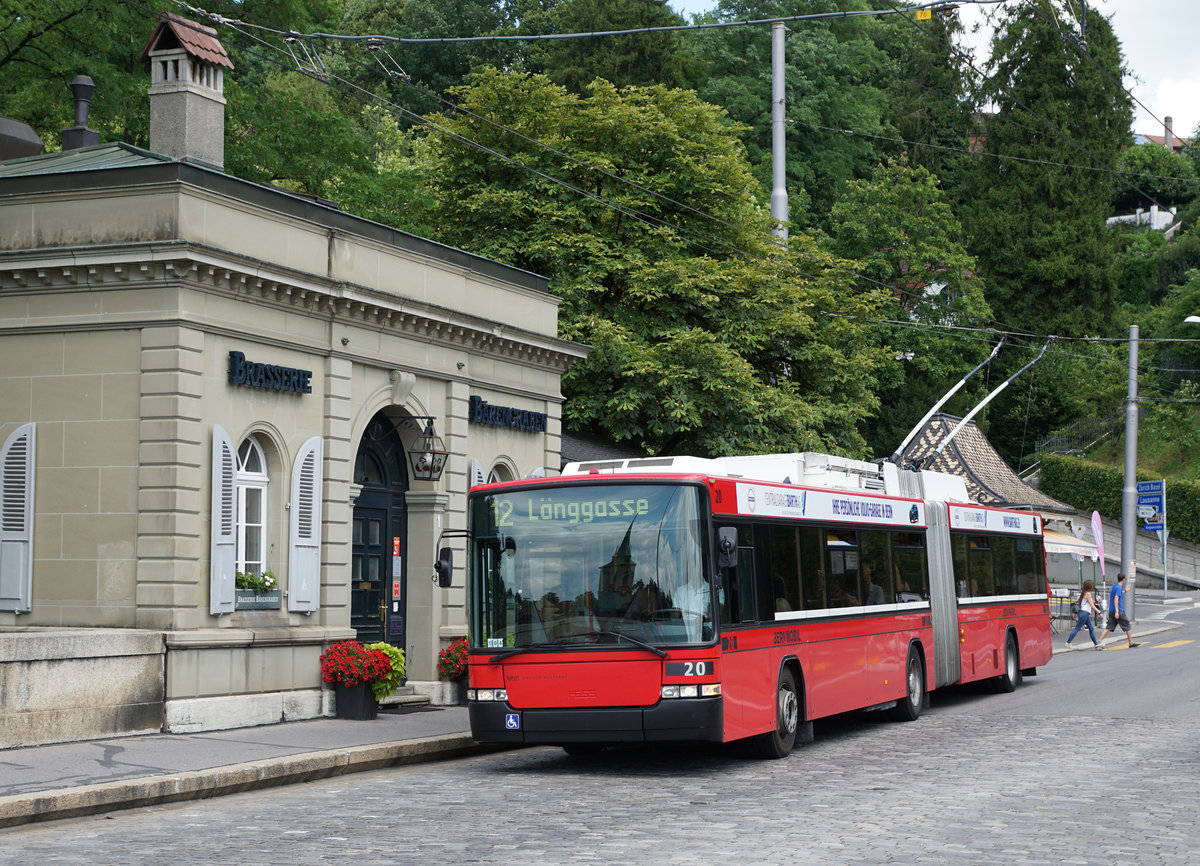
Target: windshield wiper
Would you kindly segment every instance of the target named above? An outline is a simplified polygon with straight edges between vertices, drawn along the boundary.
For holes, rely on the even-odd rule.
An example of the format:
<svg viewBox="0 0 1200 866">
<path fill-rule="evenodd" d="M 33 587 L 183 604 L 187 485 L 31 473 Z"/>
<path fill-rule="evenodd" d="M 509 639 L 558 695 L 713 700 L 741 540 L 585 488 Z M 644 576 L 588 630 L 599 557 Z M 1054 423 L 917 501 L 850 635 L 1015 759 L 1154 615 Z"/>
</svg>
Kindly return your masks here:
<svg viewBox="0 0 1200 866">
<path fill-rule="evenodd" d="M 509 648 L 492 656 L 489 660 L 489 665 L 495 665 L 507 658 L 524 653 L 533 652 L 539 652 L 568 647 L 567 640 L 575 638 L 589 638 L 611 636 L 627 641 L 662 658 L 668 658 L 666 651 L 619 631 L 613 630 L 597 630 L 569 635 L 566 639 L 537 643 L 526 646 Z"/>
<path fill-rule="evenodd" d="M 668 658 L 668 653 L 660 648 L 633 637 L 620 631 L 614 630 L 597 630 L 572 636 L 590 637 L 613 636 L 627 641 L 637 646 L 655 654 L 661 658 Z"/>
<path fill-rule="evenodd" d="M 489 660 L 489 665 L 494 665 L 507 658 L 520 654 L 530 652 L 537 652 L 564 647 L 564 645 L 561 640 L 552 641 L 537 643 L 519 647 L 510 648 L 494 655 Z"/>
</svg>

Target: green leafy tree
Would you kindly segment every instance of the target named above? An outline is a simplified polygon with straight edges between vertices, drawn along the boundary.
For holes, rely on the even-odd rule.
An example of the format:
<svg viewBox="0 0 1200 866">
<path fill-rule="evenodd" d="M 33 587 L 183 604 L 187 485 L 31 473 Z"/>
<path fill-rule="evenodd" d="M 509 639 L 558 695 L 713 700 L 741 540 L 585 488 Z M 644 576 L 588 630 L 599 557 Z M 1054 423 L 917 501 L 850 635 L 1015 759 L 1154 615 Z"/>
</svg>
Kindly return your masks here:
<svg viewBox="0 0 1200 866">
<path fill-rule="evenodd" d="M 1161 292 L 1157 291 L 1157 277 L 1159 254 L 1167 246 L 1163 232 L 1143 226 L 1117 225 L 1112 228 L 1117 250 L 1117 281 L 1118 301 L 1130 308 L 1138 308 L 1146 306 L 1153 296 L 1161 296 Z"/>
<path fill-rule="evenodd" d="M 660 84 L 672 87 L 690 86 L 698 64 L 683 45 L 682 37 L 676 31 L 578 39 L 544 41 L 528 47 L 536 61 L 533 65 L 554 81 L 577 93 L 584 93 L 594 78 L 601 78 L 619 86 Z M 669 8 L 667 0 L 561 0 L 540 20 L 548 33 L 584 33 L 673 26 L 683 24 L 683 19 Z"/>
<path fill-rule="evenodd" d="M 411 113 L 400 117 L 405 124 L 413 122 L 416 116 L 445 108 L 440 100 L 450 88 L 460 85 L 470 73 L 489 65 L 509 66 L 519 49 L 511 43 L 463 42 L 391 43 L 382 44 L 379 55 L 365 49 L 362 44 L 330 43 L 325 47 L 336 63 L 336 71 L 369 92 L 381 94 Z M 477 36 L 502 33 L 506 20 L 504 5 L 493 0 L 347 0 L 336 26 L 340 35 L 373 35 L 411 39 Z M 403 76 L 393 78 L 384 72 L 385 67 L 390 71 L 403 70 Z M 381 62 L 385 53 L 389 60 Z"/>
<path fill-rule="evenodd" d="M 1111 214 L 1111 171 L 1130 140 L 1131 98 L 1122 88 L 1121 48 L 1108 22 L 1099 15 L 1088 15 L 1086 50 L 1074 38 L 1076 23 L 1057 0 L 1036 0 L 1022 5 L 1005 7 L 993 43 L 988 75 L 978 95 L 981 104 L 995 107 L 984 123 L 983 153 L 963 167 L 957 211 L 987 282 L 987 299 L 996 317 L 1010 328 L 1066 337 L 1112 333 L 1116 324 L 1116 243 L 1105 222 Z M 1039 439 L 1052 430 L 1102 407 L 1085 398 L 1096 390 L 1085 387 L 1095 370 L 1074 371 L 1072 359 L 1058 348 L 1006 390 L 988 409 L 985 427 L 997 449 L 1012 465 L 1020 465 Z M 993 374 L 1007 377 L 1023 362 L 1017 353 L 1005 353 Z"/>
<path fill-rule="evenodd" d="M 885 121 L 886 95 L 880 83 L 894 66 L 874 42 L 871 19 L 805 21 L 789 25 L 785 43 L 785 73 L 788 127 L 786 133 L 786 180 L 792 226 L 822 226 L 842 182 L 868 176 L 880 157 L 871 135 L 896 133 Z M 707 67 L 697 91 L 704 100 L 724 107 L 731 117 L 750 128 L 744 142 L 755 174 L 764 190 L 772 188 L 771 30 L 770 26 L 712 28 L 693 35 L 697 55 L 704 58 Z M 754 20 L 830 11 L 868 8 L 865 3 L 852 0 L 721 0 L 711 16 L 714 21 Z M 841 130 L 850 130 L 863 135 L 846 135 Z"/>
<path fill-rule="evenodd" d="M 418 149 L 432 202 L 427 217 L 440 240 L 549 276 L 552 290 L 562 298 L 561 335 L 593 346 L 590 356 L 564 377 L 566 424 L 573 429 L 599 429 L 657 452 L 711 454 L 811 448 L 863 455 L 866 447 L 857 427 L 873 407 L 872 372 L 881 354 L 863 341 L 860 317 L 874 314 L 877 297 L 856 291 L 848 276 L 807 238 L 795 234 L 787 251 L 770 242 L 769 225 L 734 127 L 719 109 L 699 101 L 693 92 L 658 87 L 622 89 L 597 81 L 584 98 L 543 78 L 487 71 L 455 96 L 473 114 L 501 120 L 525 139 L 464 113 L 434 118 L 438 124 L 521 162 L 521 166 L 434 133 Z M 535 173 L 530 168 L 567 182 L 572 190 Z"/>
<path fill-rule="evenodd" d="M 1073 23 L 1052 0 L 1036 1 L 1007 8 L 992 45 L 992 59 L 980 98 L 997 106 L 986 123 L 985 156 L 974 160 L 967 171 L 959 213 L 988 282 L 988 300 L 999 318 L 1011 325 L 1041 333 L 1072 335 L 1109 330 L 1114 318 L 1114 248 L 1104 220 L 1111 214 L 1111 188 L 1106 179 L 1129 140 L 1131 99 L 1121 86 L 1120 47 L 1107 21 L 1097 15 L 1089 16 L 1086 55 L 1071 35 Z"/>
<path fill-rule="evenodd" d="M 883 15 L 867 28 L 875 43 L 891 62 L 881 68 L 883 79 L 878 83 L 886 95 L 885 120 L 895 131 L 912 164 L 926 167 L 945 183 L 952 181 L 956 169 L 968 150 L 971 116 L 966 64 L 956 52 L 962 32 L 957 16 L 951 13 L 936 13 L 927 21 L 916 22 L 911 12 L 901 15 Z M 891 3 L 878 4 L 885 10 L 893 8 Z M 876 146 L 880 151 L 889 152 L 885 144 Z"/>
<path fill-rule="evenodd" d="M 74 124 L 73 96 L 67 86 L 77 74 L 90 75 L 96 85 L 91 104 L 88 125 L 99 132 L 102 141 L 121 140 L 144 146 L 148 144 L 149 115 L 146 95 L 150 80 L 138 59 L 156 22 L 153 15 L 113 0 L 5 0 L 0 16 L 0 90 L 5 115 L 30 123 L 51 151 L 61 148 L 61 130 Z M 169 3 L 151 2 L 146 5 L 164 9 Z"/>
<path fill-rule="evenodd" d="M 102 141 L 123 141 L 143 147 L 149 147 L 148 73 L 139 58 L 157 22 L 157 11 L 191 14 L 166 0 L 152 0 L 134 5 L 111 0 L 1 0 L 0 11 L 0 111 L 30 124 L 52 151 L 61 147 L 61 130 L 74 124 L 73 97 L 67 86 L 79 74 L 89 75 L 97 86 L 90 105 L 89 126 L 99 132 Z M 278 27 L 303 27 L 326 12 L 325 0 L 245 0 L 239 3 L 237 14 L 249 20 L 264 20 Z M 247 62 L 235 56 L 236 74 L 230 78 L 246 80 Z M 219 35 L 231 52 L 236 50 L 227 30 Z"/>
<path fill-rule="evenodd" d="M 251 90 L 235 85 L 227 86 L 227 95 L 233 109 L 227 122 L 226 162 L 230 172 L 246 179 L 272 183 L 307 194 L 331 198 L 338 183 L 347 175 L 374 173 L 375 168 L 365 135 L 353 116 L 343 112 L 330 88 L 321 82 L 298 73 L 270 71 L 257 88 Z"/>
<path fill-rule="evenodd" d="M 1128 213 L 1137 208 L 1149 209 L 1153 204 L 1163 208 L 1185 204 L 1196 198 L 1200 184 L 1193 161 L 1154 142 L 1131 146 L 1119 155 L 1116 168 L 1119 173 L 1114 180 L 1114 209 L 1120 213 Z"/>
<path fill-rule="evenodd" d="M 975 328 L 985 325 L 990 314 L 973 258 L 966 253 L 964 236 L 935 177 L 928 170 L 901 159 L 879 166 L 869 180 L 851 181 L 832 211 L 831 248 L 837 255 L 860 262 L 862 275 L 888 288 L 890 296 L 883 317 L 896 324 L 880 323 L 868 331 L 890 358 L 879 371 L 881 410 L 864 428 L 874 455 L 890 455 L 934 403 L 990 351 L 986 340 L 978 334 L 947 330 L 945 326 Z M 959 406 L 965 412 L 979 398 L 975 391 L 967 390 L 945 409 L 952 412 Z"/>
</svg>

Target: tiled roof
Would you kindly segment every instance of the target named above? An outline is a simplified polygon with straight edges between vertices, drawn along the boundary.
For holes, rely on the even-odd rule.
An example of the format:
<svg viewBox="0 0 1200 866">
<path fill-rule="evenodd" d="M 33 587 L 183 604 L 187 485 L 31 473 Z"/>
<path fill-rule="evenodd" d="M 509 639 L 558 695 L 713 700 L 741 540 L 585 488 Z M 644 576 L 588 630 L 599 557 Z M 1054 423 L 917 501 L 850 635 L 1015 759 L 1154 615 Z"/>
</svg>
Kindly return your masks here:
<svg viewBox="0 0 1200 866">
<path fill-rule="evenodd" d="M 939 413 L 932 418 L 909 445 L 902 456 L 902 463 L 933 457 L 930 463 L 922 463 L 922 468 L 958 475 L 965 479 L 969 497 L 976 503 L 1005 507 L 1024 508 L 1074 515 L 1076 509 L 1044 494 L 1022 481 L 1004 461 L 973 422 L 969 422 L 939 455 L 934 456 L 937 448 L 959 423 L 960 418 Z"/>
<path fill-rule="evenodd" d="M 47 153 L 34 156 L 0 162 L 0 178 L 6 178 L 100 170 L 166 163 L 171 162 L 170 158 L 123 143 L 118 142 L 97 145 L 60 152 Z"/>
<path fill-rule="evenodd" d="M 212 65 L 233 69 L 233 65 L 223 46 L 216 38 L 216 30 L 172 13 L 161 13 L 159 23 L 149 38 L 141 56 L 143 62 L 149 59 L 150 52 L 154 50 L 174 48 L 176 42 L 186 50 L 188 54 Z"/>
</svg>

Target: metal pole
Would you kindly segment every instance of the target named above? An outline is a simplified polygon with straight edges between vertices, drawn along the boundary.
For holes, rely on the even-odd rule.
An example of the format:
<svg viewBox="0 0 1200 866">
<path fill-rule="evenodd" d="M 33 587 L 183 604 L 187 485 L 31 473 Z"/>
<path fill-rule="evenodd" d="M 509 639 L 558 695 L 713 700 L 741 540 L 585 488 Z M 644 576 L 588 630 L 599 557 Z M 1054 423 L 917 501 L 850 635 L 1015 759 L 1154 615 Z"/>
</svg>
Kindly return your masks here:
<svg viewBox="0 0 1200 866">
<path fill-rule="evenodd" d="M 1163 499 L 1162 518 L 1163 528 L 1160 533 L 1162 546 L 1163 580 L 1163 592 L 1162 599 L 1165 606 L 1167 602 L 1167 542 L 1169 534 L 1167 523 L 1167 491 L 1166 478 L 1162 479 Z"/>
<path fill-rule="evenodd" d="M 1136 557 L 1136 480 L 1138 417 L 1137 397 L 1138 385 L 1137 375 L 1139 330 L 1136 324 L 1130 326 L 1129 338 L 1128 385 L 1126 408 L 1124 479 L 1122 502 L 1121 571 L 1128 577 Z M 1127 586 L 1127 612 L 1131 623 L 1134 618 L 1134 599 L 1133 586 Z M 1127 581 L 1135 584 L 1135 577 Z"/>
<path fill-rule="evenodd" d="M 785 173 L 786 162 L 785 75 L 784 52 L 786 29 L 784 21 L 775 21 L 772 25 L 772 155 L 773 185 L 771 195 L 771 216 L 777 223 L 772 233 L 781 244 L 786 245 L 788 234 L 786 223 L 788 219 L 788 202 Z"/>
</svg>

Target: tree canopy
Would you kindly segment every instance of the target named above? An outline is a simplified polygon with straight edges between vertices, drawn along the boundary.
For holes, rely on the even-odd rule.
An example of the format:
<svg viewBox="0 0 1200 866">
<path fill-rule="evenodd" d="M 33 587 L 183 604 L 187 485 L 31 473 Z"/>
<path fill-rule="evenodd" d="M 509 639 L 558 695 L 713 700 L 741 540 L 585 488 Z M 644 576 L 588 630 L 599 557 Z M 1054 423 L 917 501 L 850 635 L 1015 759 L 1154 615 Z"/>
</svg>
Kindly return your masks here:
<svg viewBox="0 0 1200 866">
<path fill-rule="evenodd" d="M 1119 42 L 1101 15 L 1089 15 L 1086 45 L 1078 37 L 1077 3 L 1034 0 L 998 11 L 991 63 L 981 83 L 952 47 L 961 34 L 954 15 L 943 11 L 924 21 L 881 0 L 715 0 L 704 22 L 720 23 L 822 12 L 885 13 L 786 25 L 787 171 L 791 237 L 786 250 L 770 238 L 771 34 L 766 24 L 573 40 L 458 42 L 454 38 L 668 26 L 681 21 L 665 0 L 237 0 L 238 18 L 272 29 L 448 40 L 377 45 L 314 38 L 324 68 L 303 70 L 273 31 L 217 26 L 236 68 L 226 79 L 226 171 L 336 201 L 346 210 L 545 274 L 562 300 L 562 334 L 595 347 L 565 380 L 567 425 L 600 430 L 656 451 L 731 452 L 815 447 L 863 457 L 889 453 L 910 425 L 1007 331 L 1008 349 L 948 410 L 961 412 L 1035 353 L 1050 333 L 1064 337 L 980 418 L 1005 457 L 1017 464 L 1046 433 L 1084 413 L 1118 412 L 1125 379 L 1116 352 L 1070 339 L 1100 335 L 1119 340 L 1132 320 L 1172 335 L 1171 320 L 1195 300 L 1193 275 L 1200 264 L 1199 144 L 1187 142 L 1182 158 L 1154 144 L 1133 147 Z M 96 80 L 90 123 L 103 138 L 148 146 L 148 77 L 138 58 L 154 23 L 152 14 L 116 0 L 0 0 L 0 111 L 31 124 L 53 150 L 73 114 L 68 84 L 80 72 Z M 1168 235 L 1104 222 L 1114 211 L 1155 203 L 1180 206 L 1181 225 Z M 1190 349 L 1145 351 L 1147 361 L 1183 370 Z M 1163 389 L 1182 387 L 1155 373 Z"/>
<path fill-rule="evenodd" d="M 872 314 L 879 301 L 807 238 L 795 234 L 787 251 L 776 246 L 735 127 L 719 109 L 680 89 L 617 87 L 598 80 L 583 97 L 540 77 L 486 72 L 455 94 L 465 111 L 434 119 L 462 139 L 431 134 L 419 152 L 432 201 L 427 222 L 448 242 L 547 275 L 562 303 L 562 334 L 592 346 L 592 354 L 570 370 L 564 381 L 566 424 L 577 429 L 598 429 L 656 452 L 728 453 L 816 448 L 863 455 L 866 446 L 857 426 L 875 404 L 871 373 L 880 355 L 861 340 L 860 317 Z M 466 138 L 508 155 L 520 165 L 463 145 Z M 503 120 L 503 128 L 479 119 Z"/>
</svg>

